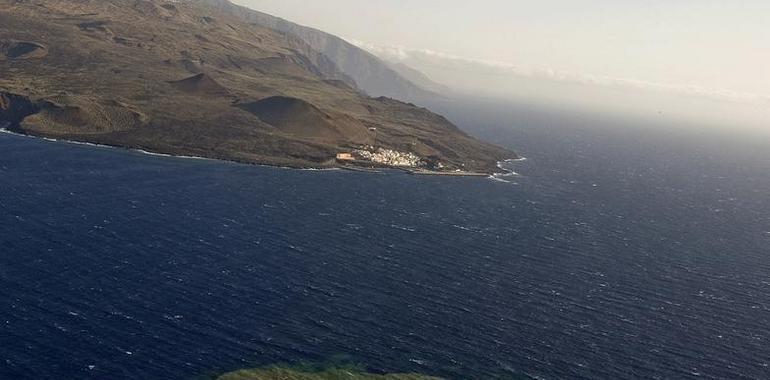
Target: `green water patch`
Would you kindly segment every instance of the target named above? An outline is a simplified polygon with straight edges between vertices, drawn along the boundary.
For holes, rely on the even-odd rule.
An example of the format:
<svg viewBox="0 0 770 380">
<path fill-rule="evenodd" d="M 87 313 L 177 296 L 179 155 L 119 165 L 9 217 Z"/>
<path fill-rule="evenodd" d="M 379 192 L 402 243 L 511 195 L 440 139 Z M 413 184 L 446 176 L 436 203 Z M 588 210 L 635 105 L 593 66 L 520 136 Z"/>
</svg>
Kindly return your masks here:
<svg viewBox="0 0 770 380">
<path fill-rule="evenodd" d="M 379 374 L 369 373 L 357 368 L 332 368 L 321 370 L 317 370 L 276 366 L 259 369 L 242 370 L 229 373 L 219 376 L 216 380 L 441 380 L 440 378 L 417 374 Z"/>
</svg>

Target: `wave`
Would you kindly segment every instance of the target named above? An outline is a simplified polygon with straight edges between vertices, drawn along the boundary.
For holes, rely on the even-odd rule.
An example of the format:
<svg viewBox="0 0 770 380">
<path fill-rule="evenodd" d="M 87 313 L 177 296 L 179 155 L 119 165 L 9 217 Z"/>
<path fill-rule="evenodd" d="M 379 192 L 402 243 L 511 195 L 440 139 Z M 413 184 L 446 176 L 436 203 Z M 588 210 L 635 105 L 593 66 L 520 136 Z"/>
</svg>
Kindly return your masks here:
<svg viewBox="0 0 770 380">
<path fill-rule="evenodd" d="M 117 147 L 107 145 L 85 142 L 70 140 L 56 140 L 56 141 L 77 145 L 81 145 L 95 147 L 107 148 L 111 148 L 115 149 Z"/>
<path fill-rule="evenodd" d="M 342 169 L 340 168 L 302 168 L 296 169 L 298 168 L 280 167 L 282 168 L 295 170 L 306 171 L 317 171 L 321 172 L 330 171 L 337 171 Z"/>
<path fill-rule="evenodd" d="M 501 176 L 492 175 L 488 177 L 487 178 L 493 181 L 504 183 L 513 183 L 512 181 L 506 180 L 502 178 L 501 177 Z"/>
<path fill-rule="evenodd" d="M 40 137 L 32 135 L 14 132 L 7 129 L 7 125 L 0 129 L 0 133 L 10 134 L 12 135 L 29 138 L 52 142 L 93 147 L 116 149 L 126 150 L 143 154 L 161 157 L 174 158 L 205 160 L 214 160 L 216 159 L 198 156 L 174 155 L 167 154 L 148 151 L 143 149 L 133 148 L 128 148 L 117 146 L 94 143 L 64 139 L 59 139 L 47 137 Z"/>
<path fill-rule="evenodd" d="M 417 230 L 416 228 L 410 227 L 405 226 L 396 224 L 391 224 L 390 227 L 396 229 L 409 232 L 416 232 Z"/>
<path fill-rule="evenodd" d="M 506 183 L 513 183 L 505 179 L 506 178 L 520 176 L 520 174 L 515 171 L 511 168 L 504 165 L 527 161 L 527 157 L 521 157 L 516 159 L 509 159 L 497 162 L 497 167 L 503 171 L 498 173 L 494 173 L 488 178 L 491 180 Z"/>
<path fill-rule="evenodd" d="M 2 125 L 4 126 L 0 127 L 0 133 L 2 133 L 14 135 L 23 136 L 23 135 L 13 132 L 7 129 L 7 126 L 9 125 Z"/>
<path fill-rule="evenodd" d="M 212 160 L 217 161 L 217 159 L 199 156 L 181 155 L 175 155 L 156 152 L 149 151 L 142 149 L 129 149 L 131 151 L 147 155 L 160 157 L 171 158 L 189 159 L 198 160 Z"/>
</svg>

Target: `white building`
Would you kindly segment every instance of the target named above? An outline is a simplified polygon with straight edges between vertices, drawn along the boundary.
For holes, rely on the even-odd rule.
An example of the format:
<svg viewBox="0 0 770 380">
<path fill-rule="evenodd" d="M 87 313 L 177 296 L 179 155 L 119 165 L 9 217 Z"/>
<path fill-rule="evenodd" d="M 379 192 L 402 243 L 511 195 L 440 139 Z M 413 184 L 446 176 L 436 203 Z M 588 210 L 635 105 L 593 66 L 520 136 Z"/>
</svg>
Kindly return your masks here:
<svg viewBox="0 0 770 380">
<path fill-rule="evenodd" d="M 422 159 L 418 156 L 409 152 L 400 152 L 388 149 L 379 148 L 374 152 L 363 150 L 357 150 L 353 153 L 362 159 L 385 165 L 400 167 L 416 167 L 422 165 Z"/>
</svg>

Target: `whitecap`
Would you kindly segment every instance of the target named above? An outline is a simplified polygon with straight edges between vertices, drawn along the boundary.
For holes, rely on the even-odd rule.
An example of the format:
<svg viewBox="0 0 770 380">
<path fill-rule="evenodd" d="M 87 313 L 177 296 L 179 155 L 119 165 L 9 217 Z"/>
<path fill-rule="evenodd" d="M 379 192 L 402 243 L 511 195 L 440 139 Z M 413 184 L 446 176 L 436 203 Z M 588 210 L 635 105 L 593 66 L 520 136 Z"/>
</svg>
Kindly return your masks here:
<svg viewBox="0 0 770 380">
<path fill-rule="evenodd" d="M 0 128 L 0 133 L 2 133 L 14 135 L 18 136 L 31 137 L 29 136 L 14 132 L 5 128 Z"/>
<path fill-rule="evenodd" d="M 395 224 L 391 224 L 390 227 L 393 228 L 409 232 L 416 232 L 417 230 L 413 228 L 408 227 Z"/>
<path fill-rule="evenodd" d="M 56 141 L 61 141 L 69 144 L 80 145 L 95 147 L 110 148 L 114 148 L 113 146 L 98 144 L 93 143 L 85 142 L 70 140 L 58 140 Z"/>
<path fill-rule="evenodd" d="M 135 149 L 134 151 L 139 153 L 153 156 L 166 157 L 172 157 L 171 155 L 160 153 L 152 152 L 141 149 Z"/>
<path fill-rule="evenodd" d="M 342 170 L 339 168 L 299 168 L 299 169 L 287 167 L 280 167 L 283 169 L 299 170 L 304 171 L 317 171 L 321 172 L 330 171 L 335 171 Z"/>
<path fill-rule="evenodd" d="M 492 175 L 488 177 L 487 178 L 493 181 L 505 183 L 511 183 L 513 182 L 504 179 L 500 176 L 494 175 Z"/>
<path fill-rule="evenodd" d="M 504 164 L 512 164 L 518 162 L 522 162 L 528 159 L 524 157 L 516 159 L 510 159 L 502 161 L 497 162 L 497 167 L 503 171 L 499 173 L 495 173 L 491 176 L 498 178 L 503 177 L 519 176 L 520 174 L 514 171 L 512 168 L 504 166 Z"/>
</svg>

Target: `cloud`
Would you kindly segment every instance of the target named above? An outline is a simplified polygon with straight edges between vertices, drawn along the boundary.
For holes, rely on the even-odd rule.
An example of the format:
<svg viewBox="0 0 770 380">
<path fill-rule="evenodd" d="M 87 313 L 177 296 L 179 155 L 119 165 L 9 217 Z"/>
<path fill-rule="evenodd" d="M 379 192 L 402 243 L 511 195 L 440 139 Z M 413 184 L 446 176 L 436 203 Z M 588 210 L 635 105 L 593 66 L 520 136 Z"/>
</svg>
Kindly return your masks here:
<svg viewBox="0 0 770 380">
<path fill-rule="evenodd" d="M 379 46 L 355 40 L 347 40 L 353 44 L 364 49 L 381 58 L 390 61 L 401 62 L 419 69 L 424 69 L 429 67 L 471 72 L 476 74 L 510 76 L 514 76 L 588 85 L 633 89 L 649 91 L 658 91 L 675 94 L 707 98 L 715 100 L 755 104 L 770 105 L 770 95 L 741 92 L 682 84 L 659 83 L 629 78 L 621 78 L 580 73 L 569 73 L 548 68 L 526 67 L 507 62 L 486 60 L 463 57 L 425 49 L 411 49 L 399 46 Z"/>
</svg>

